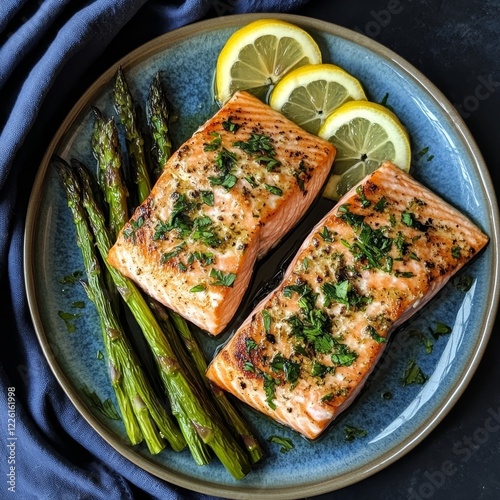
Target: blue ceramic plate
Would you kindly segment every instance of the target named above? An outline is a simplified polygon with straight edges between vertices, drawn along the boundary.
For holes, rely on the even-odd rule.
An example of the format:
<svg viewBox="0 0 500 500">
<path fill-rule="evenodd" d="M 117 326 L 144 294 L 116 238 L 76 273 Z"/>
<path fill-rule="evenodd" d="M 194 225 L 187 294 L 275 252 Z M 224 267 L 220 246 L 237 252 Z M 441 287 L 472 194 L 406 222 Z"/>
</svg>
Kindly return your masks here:
<svg viewBox="0 0 500 500">
<path fill-rule="evenodd" d="M 62 125 L 48 149 L 33 190 L 26 227 L 25 262 L 27 289 L 34 323 L 49 364 L 75 406 L 102 437 L 132 462 L 165 480 L 198 491 L 225 497 L 244 498 L 257 490 L 262 498 L 298 498 L 333 490 L 358 481 L 393 462 L 422 440 L 449 410 L 466 387 L 482 355 L 493 324 L 498 297 L 498 215 L 491 182 L 477 147 L 455 110 L 427 79 L 395 54 L 363 36 L 327 23 L 298 16 L 279 16 L 305 28 L 319 42 L 325 61 L 339 64 L 361 80 L 371 101 L 387 101 L 410 132 L 414 154 L 412 174 L 469 216 L 492 238 L 489 245 L 460 276 L 470 275 L 473 284 L 467 292 L 450 282 L 433 302 L 394 335 L 386 353 L 358 399 L 317 442 L 312 443 L 243 407 L 268 455 L 243 481 L 234 481 L 217 461 L 207 467 L 196 467 L 188 452 L 175 453 L 168 450 L 151 457 L 144 446 L 128 447 L 122 422 L 105 417 L 86 399 L 87 392 L 95 392 L 101 401 L 114 399 L 106 371 L 98 317 L 80 285 L 62 284 L 61 279 L 83 269 L 80 253 L 76 245 L 74 229 L 62 187 L 48 160 L 54 152 L 66 159 L 76 157 L 88 165 L 95 165 L 88 143 L 92 124 L 91 104 L 112 115 L 110 84 L 118 66 L 111 67 L 82 97 Z M 212 90 L 216 57 L 229 36 L 240 26 L 263 16 L 259 14 L 215 19 L 186 27 L 154 40 L 120 60 L 136 102 L 144 104 L 149 85 L 155 72 L 162 69 L 169 96 L 180 117 L 173 131 L 175 144 L 179 145 L 216 110 Z M 308 216 L 276 250 L 259 265 L 248 302 L 279 268 L 312 226 L 332 205 L 321 199 Z M 403 386 L 401 381 L 408 361 L 414 360 L 428 377 L 426 384 Z M 422 332 L 430 339 L 429 329 L 434 330 L 439 322 L 452 327 L 452 333 L 434 338 L 432 352 L 428 354 L 421 340 Z M 286 454 L 268 438 L 275 435 L 291 439 L 295 447 Z M 209 356 L 230 333 L 214 341 L 200 335 Z M 345 430 L 350 426 L 366 431 L 366 435 L 348 441 Z M 81 316 L 64 320 L 60 311 Z M 232 327 L 245 315 L 241 311 Z M 82 300 L 85 309 L 75 307 Z"/>
</svg>

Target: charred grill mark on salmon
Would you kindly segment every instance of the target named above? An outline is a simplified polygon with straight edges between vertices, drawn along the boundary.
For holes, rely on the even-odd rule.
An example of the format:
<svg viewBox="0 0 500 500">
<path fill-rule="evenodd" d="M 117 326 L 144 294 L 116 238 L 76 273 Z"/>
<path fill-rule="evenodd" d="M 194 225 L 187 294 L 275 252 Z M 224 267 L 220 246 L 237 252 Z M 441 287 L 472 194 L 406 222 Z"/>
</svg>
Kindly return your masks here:
<svg viewBox="0 0 500 500">
<path fill-rule="evenodd" d="M 248 93 L 239 92 L 211 119 L 204 124 L 170 159 L 150 195 L 137 210 L 121 232 L 107 259 L 111 264 L 136 282 L 147 293 L 211 334 L 218 334 L 225 328 L 239 306 L 249 283 L 255 262 L 282 238 L 302 217 L 324 184 L 336 151 L 331 144 L 306 132 Z"/>
<path fill-rule="evenodd" d="M 380 357 L 391 331 L 421 308 L 455 273 L 487 244 L 488 238 L 464 216 L 397 167 L 386 163 L 343 197 L 330 213 L 313 229 L 287 270 L 281 285 L 261 302 L 210 364 L 207 375 L 210 380 L 268 416 L 296 430 L 308 438 L 314 439 L 352 402 Z"/>
</svg>

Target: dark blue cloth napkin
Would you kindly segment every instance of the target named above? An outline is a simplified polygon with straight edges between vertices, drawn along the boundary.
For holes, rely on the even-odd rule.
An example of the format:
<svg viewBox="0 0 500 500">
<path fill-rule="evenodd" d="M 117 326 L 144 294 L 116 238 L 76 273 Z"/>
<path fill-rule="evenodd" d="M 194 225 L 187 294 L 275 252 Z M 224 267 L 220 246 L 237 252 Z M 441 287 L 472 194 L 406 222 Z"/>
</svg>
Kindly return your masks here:
<svg viewBox="0 0 500 500">
<path fill-rule="evenodd" d="M 291 11 L 305 4 L 308 0 L 157 0 L 0 0 L 0 9 L 0 318 L 3 335 L 0 357 L 0 498 L 39 499 L 104 499 L 143 498 L 144 494 L 164 499 L 205 497 L 169 485 L 130 463 L 99 437 L 79 414 L 64 394 L 48 367 L 36 337 L 28 308 L 23 277 L 23 253 L 24 223 L 30 191 L 40 161 L 61 120 L 87 85 L 104 69 L 103 53 L 112 62 L 147 40 L 173 29 L 206 17 L 247 12 L 264 12 Z"/>
</svg>

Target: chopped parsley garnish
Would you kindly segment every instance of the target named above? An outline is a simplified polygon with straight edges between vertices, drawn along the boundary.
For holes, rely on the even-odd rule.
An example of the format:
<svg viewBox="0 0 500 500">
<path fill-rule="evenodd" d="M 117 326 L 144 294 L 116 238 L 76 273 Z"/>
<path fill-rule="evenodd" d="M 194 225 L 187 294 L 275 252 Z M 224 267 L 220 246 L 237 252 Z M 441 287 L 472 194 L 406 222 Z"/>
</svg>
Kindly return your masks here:
<svg viewBox="0 0 500 500">
<path fill-rule="evenodd" d="M 216 185 L 224 187 L 229 191 L 236 183 L 238 179 L 232 172 L 237 162 L 237 156 L 223 147 L 215 159 L 216 166 L 220 173 L 220 176 L 209 176 L 209 180 L 212 185 Z"/>
<path fill-rule="evenodd" d="M 137 230 L 143 226 L 144 222 L 144 218 L 141 216 L 136 219 L 137 220 L 133 219 L 129 222 L 131 227 L 127 227 L 123 232 L 123 236 L 127 239 L 132 238 L 133 243 L 135 243 L 136 234 L 135 234 Z"/>
<path fill-rule="evenodd" d="M 316 299 L 318 294 L 314 293 L 310 286 L 306 284 L 301 285 L 288 285 L 283 288 L 283 295 L 288 298 L 292 297 L 293 293 L 297 293 L 299 296 L 299 306 L 307 312 L 313 308 L 316 302 Z"/>
<path fill-rule="evenodd" d="M 256 161 L 266 166 L 267 171 L 271 171 L 281 164 L 275 157 L 275 150 L 270 137 L 262 134 L 252 133 L 250 137 L 247 141 L 238 141 L 232 144 L 237 147 L 238 147 L 247 153 L 254 156 Z"/>
<path fill-rule="evenodd" d="M 344 429 L 345 435 L 345 440 L 349 442 L 351 442 L 360 437 L 364 437 L 367 435 L 367 431 L 350 425 L 346 425 Z"/>
<path fill-rule="evenodd" d="M 195 240 L 201 241 L 208 246 L 212 247 L 216 247 L 220 245 L 221 241 L 217 234 L 216 230 L 213 226 L 213 221 L 207 216 L 204 215 L 193 220 L 193 231 L 191 237 Z"/>
<path fill-rule="evenodd" d="M 75 284 L 79 282 L 83 275 L 83 272 L 80 270 L 76 270 L 70 274 L 60 279 L 59 282 L 64 285 L 71 285 Z"/>
<path fill-rule="evenodd" d="M 299 186 L 300 191 L 305 192 L 305 182 L 309 180 L 312 174 L 308 173 L 308 169 L 305 164 L 303 160 L 301 160 L 299 164 L 298 170 L 294 172 L 294 176 L 297 182 L 298 188 Z"/>
<path fill-rule="evenodd" d="M 474 278 L 470 275 L 468 274 L 464 274 L 458 276 L 454 278 L 453 283 L 456 289 L 462 292 L 467 292 L 472 286 L 474 282 Z"/>
<path fill-rule="evenodd" d="M 263 385 L 266 396 L 266 401 L 270 408 L 274 410 L 277 408 L 274 402 L 275 394 L 275 387 L 281 383 L 277 380 L 270 376 L 269 374 L 263 373 L 263 378 L 264 380 Z"/>
<path fill-rule="evenodd" d="M 333 242 L 333 235 L 331 231 L 325 226 L 324 226 L 320 232 L 319 233 L 319 234 L 325 242 Z"/>
<path fill-rule="evenodd" d="M 332 363 L 342 366 L 350 366 L 357 359 L 358 355 L 357 353 L 349 349 L 347 345 L 338 343 L 336 345 L 336 351 L 331 355 Z"/>
<path fill-rule="evenodd" d="M 265 308 L 262 312 L 262 316 L 265 333 L 269 333 L 270 331 L 272 319 L 270 314 Z"/>
<path fill-rule="evenodd" d="M 313 309 L 308 315 L 303 314 L 303 319 L 299 318 L 298 315 L 294 315 L 287 319 L 292 329 L 292 335 L 303 340 L 308 345 L 312 347 L 317 353 L 327 353 L 331 351 L 335 343 L 328 330 L 329 318 L 317 309 Z"/>
<path fill-rule="evenodd" d="M 374 340 L 378 343 L 386 343 L 387 339 L 384 337 L 378 334 L 378 333 L 374 327 L 370 325 L 369 324 L 366 328 L 367 332 L 373 340 Z"/>
<path fill-rule="evenodd" d="M 215 261 L 215 257 L 213 253 L 209 252 L 204 252 L 196 251 L 191 253 L 190 253 L 188 257 L 188 264 L 192 264 L 194 261 L 198 261 L 202 265 L 209 265 L 211 264 Z"/>
<path fill-rule="evenodd" d="M 433 346 L 434 344 L 432 340 L 425 334 L 422 331 L 418 330 L 413 330 L 409 333 L 413 336 L 417 337 L 423 345 L 427 354 L 431 354 L 433 350 Z"/>
<path fill-rule="evenodd" d="M 273 358 L 270 364 L 271 369 L 276 372 L 283 371 L 285 376 L 285 380 L 293 385 L 298 381 L 300 373 L 300 363 L 291 361 L 280 354 L 276 354 Z"/>
<path fill-rule="evenodd" d="M 270 442 L 280 445 L 280 452 L 282 453 L 286 453 L 294 449 L 294 445 L 291 439 L 277 436 L 271 436 L 269 439 Z"/>
<path fill-rule="evenodd" d="M 70 313 L 59 310 L 58 312 L 58 316 L 64 321 L 68 333 L 74 333 L 76 329 L 75 325 L 74 325 L 73 321 L 81 317 L 83 315 L 80 313 Z"/>
<path fill-rule="evenodd" d="M 412 272 L 406 271 L 395 271 L 394 274 L 396 277 L 405 278 L 411 278 L 415 276 L 416 275 Z"/>
<path fill-rule="evenodd" d="M 121 420 L 120 414 L 119 414 L 110 398 L 108 398 L 101 402 L 101 400 L 95 391 L 91 391 L 85 384 L 81 388 L 82 393 L 83 393 L 91 407 L 95 408 L 99 412 L 106 417 L 112 420 Z"/>
<path fill-rule="evenodd" d="M 452 328 L 444 323 L 440 322 L 437 322 L 435 327 L 434 330 L 430 328 L 429 327 L 430 332 L 435 339 L 437 339 L 441 336 L 450 334 L 452 332 Z"/>
<path fill-rule="evenodd" d="M 389 104 L 388 105 L 389 93 L 386 93 L 383 98 L 380 104 L 384 106 L 388 109 L 393 112 L 395 112 L 394 108 Z"/>
<path fill-rule="evenodd" d="M 335 367 L 331 366 L 327 366 L 315 360 L 314 361 L 311 370 L 311 375 L 317 377 L 323 377 L 327 374 L 335 371 Z"/>
<path fill-rule="evenodd" d="M 237 147 L 238 147 L 247 153 L 252 154 L 259 154 L 261 155 L 266 154 L 270 156 L 275 156 L 275 150 L 272 141 L 270 137 L 263 134 L 252 133 L 250 137 L 247 141 L 238 141 L 232 144 Z"/>
<path fill-rule="evenodd" d="M 280 162 L 276 159 L 272 157 L 262 155 L 264 156 L 258 156 L 254 159 L 260 163 L 265 165 L 267 170 L 269 171 L 273 171 L 275 167 L 279 166 Z"/>
<path fill-rule="evenodd" d="M 251 353 L 250 352 L 258 347 L 258 344 L 251 338 L 246 338 L 245 340 L 245 344 L 247 353 Z"/>
<path fill-rule="evenodd" d="M 349 366 L 355 361 L 358 356 L 356 352 L 350 350 L 347 345 L 341 343 L 331 335 L 331 321 L 329 316 L 320 309 L 315 307 L 318 294 L 314 292 L 308 284 L 301 285 L 289 285 L 283 288 L 283 292 L 284 296 L 290 298 L 295 293 L 299 294 L 298 303 L 301 312 L 288 317 L 287 320 L 291 328 L 291 335 L 302 340 L 307 347 L 313 349 L 315 353 L 324 354 L 330 354 L 333 365 Z M 316 366 L 315 370 L 321 369 Z"/>
<path fill-rule="evenodd" d="M 406 212 L 402 212 L 401 217 L 401 222 L 407 226 L 410 227 L 414 228 L 420 231 L 425 232 L 429 229 L 429 226 L 420 222 L 412 212 L 404 211 Z"/>
<path fill-rule="evenodd" d="M 414 384 L 424 384 L 428 378 L 419 367 L 414 360 L 410 360 L 407 364 L 403 377 L 402 382 L 403 386 Z"/>
<path fill-rule="evenodd" d="M 405 240 L 403 233 L 400 230 L 397 235 L 394 239 L 394 243 L 397 249 L 400 256 L 401 257 L 402 257 L 407 253 L 408 249 L 408 244 Z"/>
<path fill-rule="evenodd" d="M 302 267 L 304 271 L 307 271 L 309 267 L 309 259 L 306 257 L 305 257 L 302 262 Z"/>
<path fill-rule="evenodd" d="M 212 268 L 210 272 L 210 277 L 215 280 L 210 285 L 221 286 L 232 287 L 237 275 L 233 273 L 223 273 L 222 271 Z"/>
<path fill-rule="evenodd" d="M 424 147 L 414 155 L 414 156 L 417 161 L 421 158 L 428 153 L 429 149 L 429 147 Z"/>
<path fill-rule="evenodd" d="M 283 190 L 278 187 L 273 185 L 265 184 L 265 189 L 271 193 L 277 196 L 282 196 L 283 194 Z"/>
<path fill-rule="evenodd" d="M 356 214 L 349 209 L 349 204 L 344 205 L 340 205 L 338 213 L 339 213 L 338 217 L 355 229 L 359 228 L 365 219 L 365 216 L 360 214 Z"/>
<path fill-rule="evenodd" d="M 310 325 L 312 326 L 305 325 L 304 332 L 307 336 L 308 341 L 312 344 L 316 352 L 324 354 L 331 352 L 335 344 L 334 340 L 331 336 L 325 329 L 328 320 L 324 315 L 317 310 L 310 314 Z"/>
<path fill-rule="evenodd" d="M 162 238 L 169 232 L 173 229 L 170 225 L 170 224 L 166 222 L 158 221 L 155 228 L 155 232 L 153 235 L 153 240 L 158 240 Z"/>
<path fill-rule="evenodd" d="M 165 238 L 166 234 L 173 230 L 177 230 L 179 238 L 185 238 L 189 236 L 194 240 L 203 242 L 206 245 L 214 248 L 220 245 L 221 241 L 211 218 L 203 214 L 192 219 L 190 212 L 196 208 L 196 204 L 187 200 L 184 194 L 180 195 L 176 193 L 177 199 L 174 204 L 172 212 L 167 222 L 159 221 L 157 222 L 153 239 L 157 240 Z M 164 263 L 177 255 L 185 244 L 184 241 L 173 250 L 173 251 L 163 254 L 161 262 Z M 202 261 L 202 253 L 196 253 L 190 256 L 189 265 L 196 259 Z M 206 265 L 214 261 L 206 258 Z M 209 255 L 213 258 L 213 254 L 204 254 Z"/>
<path fill-rule="evenodd" d="M 365 260 L 367 269 L 375 268 L 380 269 L 386 272 L 392 272 L 393 259 L 389 256 L 389 252 L 393 243 L 392 239 L 384 235 L 384 228 L 374 230 L 368 224 L 362 223 L 358 227 L 360 230 L 357 239 L 354 243 L 350 244 L 342 239 L 343 244 L 350 249 L 354 256 L 355 260 Z"/>
<path fill-rule="evenodd" d="M 243 178 L 249 183 L 252 188 L 255 188 L 259 186 L 258 182 L 255 180 L 254 176 L 247 176 Z"/>
<path fill-rule="evenodd" d="M 168 252 L 162 254 L 161 259 L 161 263 L 165 263 L 167 262 L 181 253 L 186 244 L 187 243 L 183 242 L 182 243 L 176 246 L 172 251 Z"/>
<path fill-rule="evenodd" d="M 214 151 L 218 149 L 221 145 L 222 143 L 222 139 L 221 135 L 217 132 L 213 131 L 209 134 L 215 138 L 209 143 L 204 145 L 204 151 Z"/>
<path fill-rule="evenodd" d="M 371 203 L 366 197 L 364 193 L 364 190 L 362 185 L 361 185 L 356 188 L 356 192 L 358 195 L 360 199 L 361 205 L 364 208 L 370 207 Z"/>
<path fill-rule="evenodd" d="M 168 222 L 158 221 L 153 237 L 154 240 L 162 239 L 166 233 L 176 229 L 179 233 L 180 238 L 188 235 L 191 230 L 193 223 L 188 217 L 187 213 L 194 208 L 194 203 L 187 201 L 186 196 L 183 194 L 174 193 L 177 198 L 175 202 Z"/>
<path fill-rule="evenodd" d="M 237 123 L 232 122 L 232 117 L 229 117 L 228 120 L 222 122 L 222 127 L 223 125 L 224 130 L 234 133 L 240 128 L 240 125 L 236 124 Z"/>
<path fill-rule="evenodd" d="M 204 291 L 206 288 L 207 287 L 203 284 L 198 284 L 190 289 L 189 291 L 193 293 L 196 293 Z"/>
<path fill-rule="evenodd" d="M 255 373 L 256 371 L 255 367 L 252 362 L 248 361 L 245 361 L 243 365 L 243 370 L 249 372 Z"/>
<path fill-rule="evenodd" d="M 227 172 L 217 177 L 211 176 L 209 178 L 210 183 L 213 185 L 218 185 L 224 187 L 228 191 L 232 189 L 236 184 L 238 179 L 233 173 Z"/>
<path fill-rule="evenodd" d="M 305 347 L 297 344 L 293 346 L 294 352 L 294 354 L 302 355 L 307 357 L 308 355 L 308 353 Z"/>
<path fill-rule="evenodd" d="M 451 253 L 452 257 L 456 259 L 460 259 L 461 255 L 461 248 L 458 246 L 453 246 L 451 250 Z"/>
<path fill-rule="evenodd" d="M 359 307 L 371 303 L 372 299 L 369 297 L 360 295 L 355 288 L 354 289 L 348 280 L 345 280 L 339 283 L 323 283 L 322 290 L 325 296 L 325 307 L 329 307 L 332 302 L 336 302 L 344 304 L 349 307 Z"/>
<path fill-rule="evenodd" d="M 203 203 L 209 206 L 214 206 L 214 195 L 213 191 L 201 191 L 201 199 Z"/>
<path fill-rule="evenodd" d="M 384 197 L 386 196 L 382 196 L 373 207 L 375 211 L 379 212 L 383 212 L 387 204 L 387 199 Z"/>
<path fill-rule="evenodd" d="M 71 307 L 79 309 L 81 309 L 85 308 L 85 302 L 83 301 L 75 301 L 71 303 Z"/>
<path fill-rule="evenodd" d="M 343 220 L 348 224 L 355 229 L 358 229 L 364 221 L 364 216 L 362 215 L 351 212 L 349 208 L 349 204 L 344 204 L 339 207 L 338 212 L 339 213 L 338 217 Z"/>
</svg>

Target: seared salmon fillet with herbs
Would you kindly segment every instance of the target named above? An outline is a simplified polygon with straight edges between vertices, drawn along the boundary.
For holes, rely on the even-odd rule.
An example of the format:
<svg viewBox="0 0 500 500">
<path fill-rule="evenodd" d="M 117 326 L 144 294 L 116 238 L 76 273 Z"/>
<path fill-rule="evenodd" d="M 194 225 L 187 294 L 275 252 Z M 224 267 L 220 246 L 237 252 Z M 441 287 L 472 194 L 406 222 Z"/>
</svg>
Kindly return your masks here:
<svg viewBox="0 0 500 500">
<path fill-rule="evenodd" d="M 211 334 L 217 334 L 224 330 L 238 308 L 250 282 L 255 262 L 282 238 L 303 216 L 321 189 L 329 173 L 336 151 L 330 143 L 308 133 L 256 98 L 245 92 L 238 92 L 227 103 L 172 155 L 149 196 L 138 208 L 120 233 L 108 256 L 110 264 L 135 281 L 146 293 Z"/>
<path fill-rule="evenodd" d="M 256 409 L 311 439 L 318 437 L 327 427 L 355 398 L 381 355 L 391 332 L 420 308 L 463 266 L 487 244 L 488 238 L 467 218 L 404 172 L 391 164 L 385 163 L 344 196 L 339 202 L 316 226 L 304 242 L 286 272 L 282 283 L 259 304 L 210 364 L 206 375 L 211 381 Z"/>
</svg>

